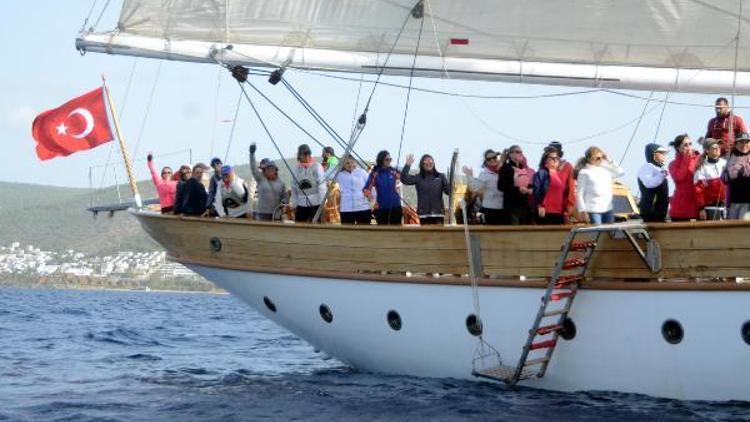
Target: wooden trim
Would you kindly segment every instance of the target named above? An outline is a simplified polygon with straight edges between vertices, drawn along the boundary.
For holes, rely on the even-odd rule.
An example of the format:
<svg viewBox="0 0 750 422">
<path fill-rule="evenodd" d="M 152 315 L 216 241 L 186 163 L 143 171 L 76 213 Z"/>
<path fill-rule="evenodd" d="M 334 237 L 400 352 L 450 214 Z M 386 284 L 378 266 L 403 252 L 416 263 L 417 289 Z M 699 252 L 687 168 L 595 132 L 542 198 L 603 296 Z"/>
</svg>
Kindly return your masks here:
<svg viewBox="0 0 750 422">
<path fill-rule="evenodd" d="M 452 276 L 432 277 L 368 273 L 368 274 L 357 273 L 347 274 L 336 272 L 317 271 L 313 270 L 307 271 L 288 269 L 272 268 L 235 264 L 218 263 L 193 259 L 168 256 L 170 260 L 185 265 L 189 264 L 221 269 L 272 274 L 281 274 L 285 275 L 361 281 L 415 284 L 448 285 L 470 286 L 470 279 Z M 750 283 L 667 281 L 636 282 L 594 280 L 581 283 L 580 288 L 591 290 L 653 291 L 750 291 Z M 524 281 L 517 280 L 483 278 L 478 281 L 481 287 L 528 288 L 542 289 L 547 287 L 547 281 L 538 279 Z"/>
</svg>

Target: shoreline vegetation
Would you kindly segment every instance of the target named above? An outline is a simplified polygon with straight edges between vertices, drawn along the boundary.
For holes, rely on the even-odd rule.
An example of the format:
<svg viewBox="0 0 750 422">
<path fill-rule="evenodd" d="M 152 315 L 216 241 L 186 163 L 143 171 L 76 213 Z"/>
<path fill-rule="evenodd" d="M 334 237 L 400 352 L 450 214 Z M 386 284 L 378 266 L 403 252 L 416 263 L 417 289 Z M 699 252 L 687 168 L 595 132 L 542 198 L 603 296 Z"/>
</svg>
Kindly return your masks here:
<svg viewBox="0 0 750 422">
<path fill-rule="evenodd" d="M 73 276 L 69 275 L 40 276 L 35 274 L 2 274 L 0 278 L 0 288 L 18 288 L 59 290 L 97 290 L 158 292 L 226 294 L 225 290 L 218 288 L 209 282 L 201 280 L 176 278 L 170 279 L 155 278 L 151 279 L 118 279 L 106 277 Z"/>
</svg>

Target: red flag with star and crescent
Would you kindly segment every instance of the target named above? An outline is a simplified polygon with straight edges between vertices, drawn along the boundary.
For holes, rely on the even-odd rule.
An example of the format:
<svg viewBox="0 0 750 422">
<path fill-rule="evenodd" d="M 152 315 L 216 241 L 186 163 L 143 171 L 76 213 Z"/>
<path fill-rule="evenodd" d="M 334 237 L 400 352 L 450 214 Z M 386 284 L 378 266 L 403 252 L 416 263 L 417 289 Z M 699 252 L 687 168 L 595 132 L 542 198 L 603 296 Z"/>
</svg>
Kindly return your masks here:
<svg viewBox="0 0 750 422">
<path fill-rule="evenodd" d="M 101 87 L 71 100 L 57 108 L 45 111 L 37 116 L 32 125 L 32 136 L 37 141 L 36 151 L 38 158 L 43 161 L 60 156 L 67 156 L 76 152 L 90 149 L 107 142 L 113 140 L 104 100 L 104 89 Z"/>
</svg>

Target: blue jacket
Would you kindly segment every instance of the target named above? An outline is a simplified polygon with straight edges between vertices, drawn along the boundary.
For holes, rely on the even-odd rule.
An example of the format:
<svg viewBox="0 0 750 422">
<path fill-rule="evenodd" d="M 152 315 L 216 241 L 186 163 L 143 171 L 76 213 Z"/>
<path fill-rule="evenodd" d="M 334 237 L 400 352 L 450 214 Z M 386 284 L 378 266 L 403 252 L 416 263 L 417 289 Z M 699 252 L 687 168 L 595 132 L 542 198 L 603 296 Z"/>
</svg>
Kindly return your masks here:
<svg viewBox="0 0 750 422">
<path fill-rule="evenodd" d="M 376 166 L 372 170 L 368 177 L 363 191 L 370 192 L 372 188 L 375 188 L 377 195 L 377 205 L 381 209 L 401 208 L 401 199 L 399 194 L 396 189 L 396 184 L 400 179 L 400 173 L 392 167 L 384 168 Z"/>
<path fill-rule="evenodd" d="M 543 202 L 547 192 L 549 188 L 550 178 L 548 170 L 544 168 L 542 168 L 534 174 L 533 181 L 533 192 L 535 201 L 535 205 L 541 204 Z"/>
</svg>

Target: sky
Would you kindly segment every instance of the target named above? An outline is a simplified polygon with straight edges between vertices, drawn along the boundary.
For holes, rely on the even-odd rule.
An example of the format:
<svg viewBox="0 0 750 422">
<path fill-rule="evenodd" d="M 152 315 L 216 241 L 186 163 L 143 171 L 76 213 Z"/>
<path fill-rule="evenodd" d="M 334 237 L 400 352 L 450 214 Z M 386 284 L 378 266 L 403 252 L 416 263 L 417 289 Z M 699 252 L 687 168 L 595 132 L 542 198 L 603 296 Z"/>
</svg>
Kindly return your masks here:
<svg viewBox="0 0 750 422">
<path fill-rule="evenodd" d="M 118 146 L 113 142 L 85 152 L 41 162 L 36 157 L 30 126 L 36 115 L 99 86 L 104 73 L 121 116 L 124 137 L 135 160 L 137 178 L 148 178 L 144 156 L 153 151 L 157 165 L 178 166 L 187 162 L 208 161 L 216 155 L 232 164 L 246 164 L 248 143 L 257 142 L 259 154 L 276 160 L 279 156 L 246 102 L 241 103 L 231 143 L 230 135 L 240 93 L 237 83 L 218 65 L 184 63 L 90 53 L 83 56 L 74 49 L 74 39 L 92 5 L 92 0 L 7 0 L 0 3 L 0 46 L 5 54 L 0 72 L 0 132 L 4 161 L 0 169 L 0 180 L 72 187 L 98 187 L 126 181 Z M 408 153 L 434 155 L 438 169 L 447 169 L 453 149 L 459 149 L 459 164 L 478 168 L 485 148 L 501 149 L 520 143 L 533 167 L 537 166 L 544 145 L 554 139 L 564 144 L 565 158 L 575 162 L 591 144 L 601 147 L 618 162 L 622 158 L 646 101 L 602 92 L 551 98 L 486 100 L 451 97 L 412 91 L 406 123 L 400 163 Z M 655 140 L 665 145 L 681 132 L 696 138 L 704 134 L 716 95 L 671 94 L 671 101 L 693 103 L 703 106 L 666 105 L 659 125 L 662 107 L 654 102 L 641 122 L 622 164 L 627 174 L 622 180 L 634 188 L 637 169 L 642 164 L 644 145 Z M 347 75 L 355 81 L 346 81 L 290 69 L 284 75 L 341 135 L 347 138 L 358 103 L 360 108 L 371 85 L 362 83 L 362 96 L 358 102 L 359 75 Z M 366 128 L 355 149 L 363 157 L 373 160 L 378 151 L 386 148 L 397 159 L 407 91 L 379 85 L 374 97 Z M 536 85 L 416 78 L 413 86 L 459 93 L 504 96 L 533 96 L 578 91 L 582 89 Z M 293 157 L 300 142 L 310 144 L 317 155 L 321 148 L 294 127 L 262 100 L 254 97 L 285 157 Z M 260 76 L 252 81 L 320 140 L 342 152 L 280 85 L 271 86 Z M 101 31 L 115 28 L 121 0 L 112 0 L 97 29 Z M 736 105 L 741 116 L 750 102 L 745 97 L 737 97 Z M 407 85 L 408 77 L 385 77 L 384 81 Z M 622 91 L 648 97 L 650 92 Z M 93 15 L 97 16 L 104 1 L 99 1 Z M 665 93 L 656 92 L 654 98 L 664 98 Z"/>
</svg>

